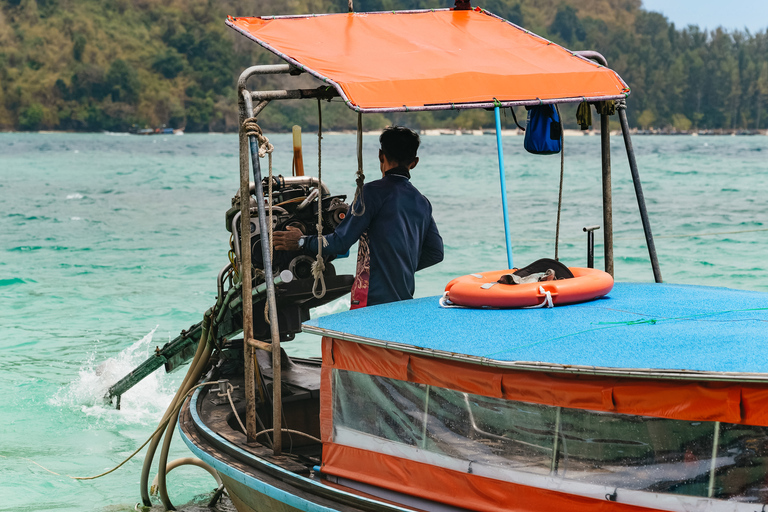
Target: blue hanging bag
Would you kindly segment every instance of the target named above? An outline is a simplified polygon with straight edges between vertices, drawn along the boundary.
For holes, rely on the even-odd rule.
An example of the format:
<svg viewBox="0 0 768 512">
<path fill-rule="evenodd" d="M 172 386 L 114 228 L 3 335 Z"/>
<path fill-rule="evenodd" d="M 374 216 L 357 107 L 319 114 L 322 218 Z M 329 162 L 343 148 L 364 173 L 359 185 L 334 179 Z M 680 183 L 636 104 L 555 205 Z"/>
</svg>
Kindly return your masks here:
<svg viewBox="0 0 768 512">
<path fill-rule="evenodd" d="M 546 155 L 559 153 L 562 148 L 562 127 L 557 110 L 554 105 L 545 104 L 532 107 L 527 107 L 528 111 L 527 123 L 525 132 L 524 147 L 529 153 Z"/>
</svg>

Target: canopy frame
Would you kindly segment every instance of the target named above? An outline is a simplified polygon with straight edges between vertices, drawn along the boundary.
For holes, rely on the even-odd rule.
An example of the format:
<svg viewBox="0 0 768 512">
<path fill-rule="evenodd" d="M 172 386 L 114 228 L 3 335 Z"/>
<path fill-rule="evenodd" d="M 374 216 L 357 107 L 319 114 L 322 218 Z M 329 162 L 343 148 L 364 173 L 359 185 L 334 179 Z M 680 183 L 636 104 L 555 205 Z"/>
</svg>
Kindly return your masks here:
<svg viewBox="0 0 768 512">
<path fill-rule="evenodd" d="M 249 141 L 244 128 L 245 120 L 256 116 L 273 100 L 320 98 L 328 101 L 340 96 L 349 108 L 359 113 L 384 113 L 474 109 L 481 108 L 495 111 L 497 141 L 503 201 L 505 203 L 504 167 L 500 135 L 499 108 L 537 105 L 608 101 L 617 101 L 620 121 L 655 280 L 662 283 L 661 276 L 625 112 L 629 86 L 623 94 L 594 97 L 575 97 L 529 100 L 438 104 L 409 107 L 361 108 L 350 101 L 339 84 L 302 64 L 234 25 L 235 18 L 228 17 L 226 24 L 281 58 L 288 64 L 252 66 L 243 71 L 238 80 L 239 117 L 240 121 L 240 197 L 245 198 L 250 196 L 249 169 L 252 163 L 256 184 L 261 178 L 258 154 L 249 155 Z M 612 226 L 610 143 L 608 115 L 601 113 L 601 139 L 603 182 L 603 205 L 605 244 L 605 269 L 613 276 L 613 249 Z M 311 89 L 298 89 L 251 91 L 247 89 L 247 81 L 252 75 L 283 74 L 297 75 L 307 73 L 329 85 Z M 246 435 L 250 442 L 256 429 L 256 389 L 254 359 L 255 345 L 245 343 Z M 272 350 L 274 381 L 272 402 L 273 406 L 274 453 L 279 455 L 281 448 L 281 395 L 280 391 L 281 369 L 279 343 L 276 327 L 272 331 L 272 344 L 278 350 Z M 249 341 L 253 335 L 251 265 L 242 265 L 243 335 Z M 248 201 L 241 200 L 242 261 L 250 261 L 250 210 Z M 264 255 L 270 313 L 277 312 L 270 257 Z M 606 59 L 596 51 L 570 52 L 573 56 L 603 67 L 607 67 Z M 518 362 L 513 366 L 533 370 L 564 370 L 556 365 L 545 365 L 540 363 Z M 570 371 L 611 375 L 616 369 L 580 368 L 570 367 Z M 512 254 L 505 204 L 504 215 L 508 262 L 512 267 Z M 549 43 L 547 40 L 482 9 L 482 12 Z M 689 372 L 674 372 L 666 377 L 684 379 L 690 376 Z M 305 18 L 317 16 L 266 16 L 262 19 Z M 354 342 L 377 345 L 373 340 L 354 338 Z M 426 12 L 430 10 L 398 11 L 403 14 Z M 637 372 L 640 376 L 658 376 L 642 370 Z M 473 362 L 488 366 L 489 360 L 475 361 L 468 357 Z M 728 375 L 717 375 L 727 381 L 735 377 Z M 331 333 L 342 339 L 351 339 L 340 333 Z M 754 380 L 755 376 L 750 375 L 746 380 Z M 259 198 L 260 210 L 264 200 Z M 625 375 L 624 370 L 618 370 L 618 374 Z M 452 358 L 465 359 L 454 354 Z M 446 356 L 435 352 L 436 357 Z M 265 216 L 260 212 L 260 222 Z M 395 348 L 391 342 L 387 348 Z"/>
</svg>

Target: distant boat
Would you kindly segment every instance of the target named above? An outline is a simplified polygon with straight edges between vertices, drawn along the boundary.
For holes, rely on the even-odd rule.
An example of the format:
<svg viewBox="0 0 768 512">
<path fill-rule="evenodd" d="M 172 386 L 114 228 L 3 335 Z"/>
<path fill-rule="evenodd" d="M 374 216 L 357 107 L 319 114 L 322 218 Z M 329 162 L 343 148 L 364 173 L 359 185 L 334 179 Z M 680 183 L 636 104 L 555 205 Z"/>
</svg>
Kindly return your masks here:
<svg viewBox="0 0 768 512">
<path fill-rule="evenodd" d="M 138 128 L 130 130 L 129 133 L 140 135 L 184 135 L 184 130 L 180 128 L 176 129 L 163 127 L 159 127 L 157 128 Z"/>
</svg>

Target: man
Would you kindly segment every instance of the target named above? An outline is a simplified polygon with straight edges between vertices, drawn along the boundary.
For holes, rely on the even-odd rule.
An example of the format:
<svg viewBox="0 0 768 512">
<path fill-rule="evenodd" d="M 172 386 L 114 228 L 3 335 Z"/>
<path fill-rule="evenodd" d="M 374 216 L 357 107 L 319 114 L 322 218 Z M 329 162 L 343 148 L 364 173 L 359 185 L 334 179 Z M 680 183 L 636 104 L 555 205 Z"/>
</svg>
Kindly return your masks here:
<svg viewBox="0 0 768 512">
<path fill-rule="evenodd" d="M 420 143 L 419 134 L 407 128 L 395 126 L 384 129 L 380 137 L 379 159 L 382 178 L 364 185 L 362 194 L 335 232 L 325 237 L 328 244 L 323 247 L 323 254 L 343 254 L 359 239 L 357 266 L 351 299 L 351 309 L 413 298 L 415 287 L 415 272 L 440 262 L 443 258 L 443 243 L 433 218 L 431 204 L 410 182 L 410 172 L 418 163 L 417 151 Z M 277 250 L 304 250 L 310 253 L 317 253 L 317 236 L 303 236 L 300 230 L 289 226 L 288 231 L 274 232 L 274 243 Z M 355 216 L 351 212 L 362 210 L 361 200 L 365 208 L 361 216 Z"/>
</svg>

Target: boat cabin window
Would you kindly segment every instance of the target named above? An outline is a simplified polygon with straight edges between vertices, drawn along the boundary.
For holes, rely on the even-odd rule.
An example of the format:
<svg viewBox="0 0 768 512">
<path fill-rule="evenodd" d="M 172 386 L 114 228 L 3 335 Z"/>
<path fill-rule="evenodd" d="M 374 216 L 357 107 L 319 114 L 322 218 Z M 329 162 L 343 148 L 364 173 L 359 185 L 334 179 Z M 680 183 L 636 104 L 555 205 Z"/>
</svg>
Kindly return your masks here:
<svg viewBox="0 0 768 512">
<path fill-rule="evenodd" d="M 487 397 L 344 370 L 333 370 L 333 442 L 496 479 L 524 483 L 534 477 L 604 487 L 763 503 L 768 500 L 768 428 L 711 422 L 695 422 L 562 408 Z"/>
</svg>

